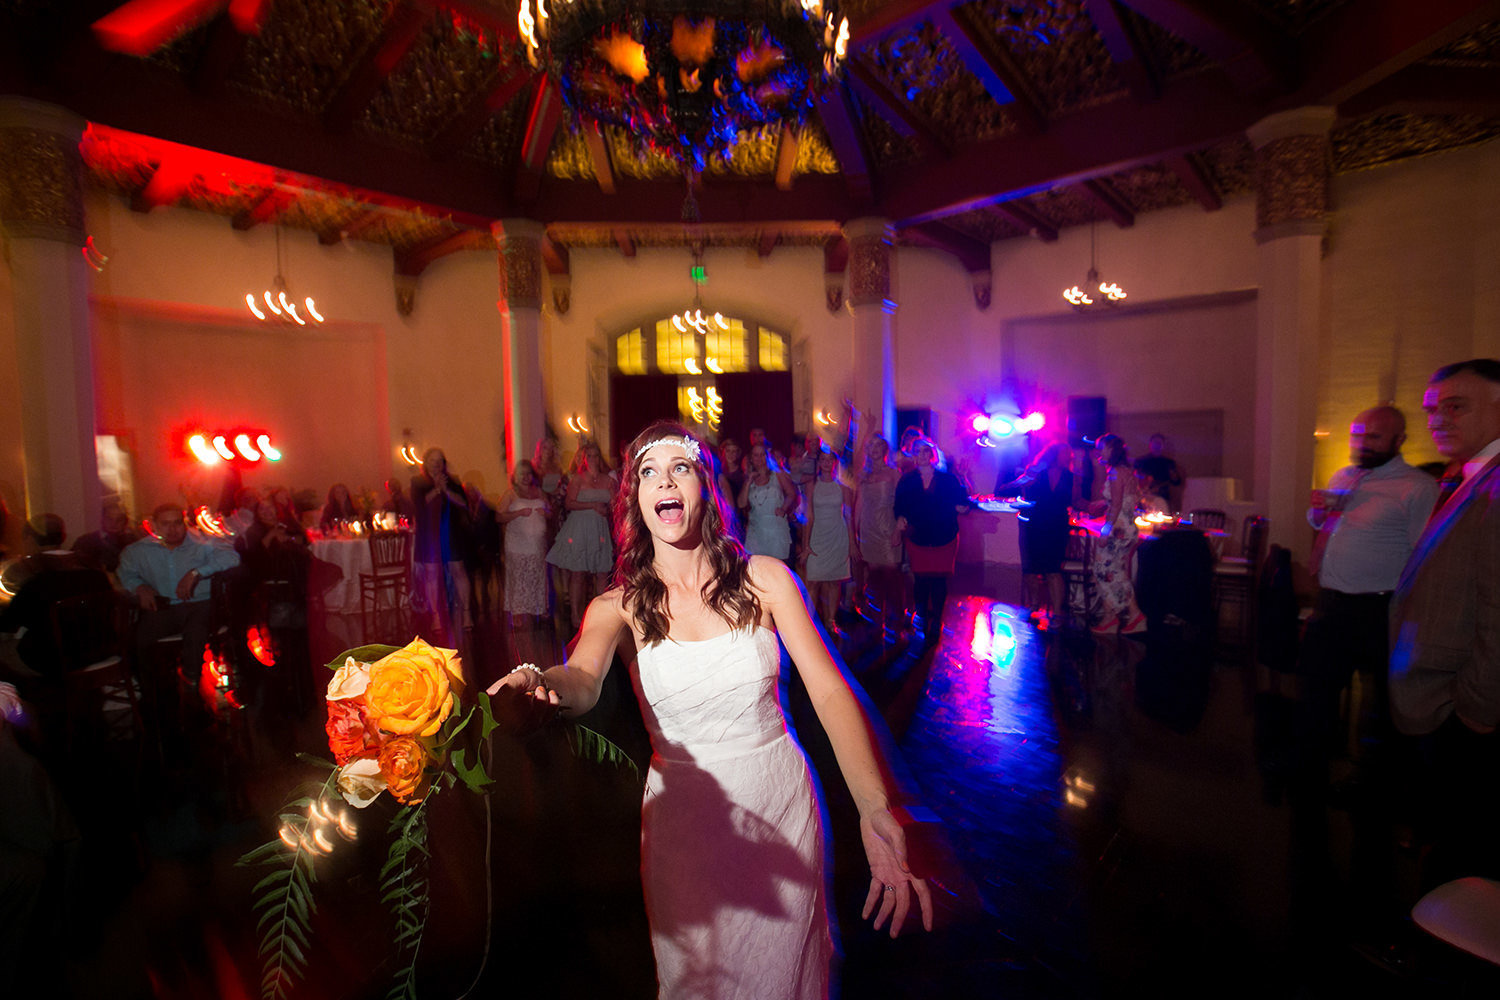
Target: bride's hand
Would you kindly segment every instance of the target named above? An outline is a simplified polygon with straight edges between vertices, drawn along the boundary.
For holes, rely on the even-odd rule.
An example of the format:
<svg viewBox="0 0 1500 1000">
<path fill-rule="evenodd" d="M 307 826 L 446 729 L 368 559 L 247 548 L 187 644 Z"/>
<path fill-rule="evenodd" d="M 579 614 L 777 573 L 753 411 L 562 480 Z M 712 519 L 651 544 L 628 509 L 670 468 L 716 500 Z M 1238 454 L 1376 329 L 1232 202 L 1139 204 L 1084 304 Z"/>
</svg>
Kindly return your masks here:
<svg viewBox="0 0 1500 1000">
<path fill-rule="evenodd" d="M 527 665 L 515 668 L 488 687 L 487 692 L 492 698 L 506 692 L 494 706 L 497 716 L 507 717 L 511 727 L 525 731 L 543 724 L 555 716 L 562 706 L 559 695 L 547 685 L 541 671 L 533 666 Z M 505 702 L 509 702 L 509 708 L 502 707 Z"/>
<path fill-rule="evenodd" d="M 861 916 L 866 919 L 875 914 L 873 926 L 877 931 L 890 918 L 890 937 L 896 938 L 911 908 L 911 898 L 914 892 L 921 910 L 923 928 L 931 932 L 933 924 L 931 892 L 925 881 L 912 874 L 908 864 L 905 832 L 889 810 L 880 809 L 860 818 L 861 833 L 871 872 L 871 884 Z"/>
</svg>

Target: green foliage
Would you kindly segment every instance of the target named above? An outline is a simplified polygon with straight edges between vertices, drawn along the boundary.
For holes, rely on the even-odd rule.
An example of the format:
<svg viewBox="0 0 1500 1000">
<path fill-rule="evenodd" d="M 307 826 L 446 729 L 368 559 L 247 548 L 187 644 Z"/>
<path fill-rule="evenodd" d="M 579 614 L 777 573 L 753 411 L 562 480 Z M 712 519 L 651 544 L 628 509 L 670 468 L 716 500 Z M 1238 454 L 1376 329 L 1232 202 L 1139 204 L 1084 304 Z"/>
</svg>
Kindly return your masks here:
<svg viewBox="0 0 1500 1000">
<path fill-rule="evenodd" d="M 426 804 L 436 792 L 435 787 L 420 804 L 402 810 L 393 818 L 390 829 L 391 841 L 387 857 L 380 874 L 381 903 L 390 908 L 396 924 L 393 942 L 400 967 L 394 977 L 388 1000 L 417 1000 L 416 966 L 418 954 L 428 915 L 429 887 L 427 868 L 429 858 Z"/>
<path fill-rule="evenodd" d="M 620 768 L 627 768 L 640 781 L 640 771 L 634 760 L 617 745 L 594 730 L 574 724 L 569 724 L 566 728 L 569 744 L 576 756 L 595 763 L 608 763 Z"/>
<path fill-rule="evenodd" d="M 316 875 L 312 853 L 306 846 L 310 822 L 306 809 L 331 790 L 335 780 L 335 772 L 331 771 L 316 796 L 301 796 L 285 805 L 279 817 L 287 839 L 297 844 L 291 848 L 281 836 L 245 854 L 237 862 L 238 866 L 270 868 L 269 872 L 252 889 L 252 908 L 257 917 L 257 930 L 260 935 L 258 951 L 263 967 L 261 986 L 262 1000 L 286 1000 L 305 972 L 310 947 L 310 922 L 316 910 L 313 891 Z"/>
<path fill-rule="evenodd" d="M 371 644 L 347 650 L 336 657 L 325 666 L 331 671 L 336 671 L 341 668 L 349 657 L 353 657 L 357 661 L 363 663 L 373 663 L 404 647 L 384 644 Z"/>
</svg>

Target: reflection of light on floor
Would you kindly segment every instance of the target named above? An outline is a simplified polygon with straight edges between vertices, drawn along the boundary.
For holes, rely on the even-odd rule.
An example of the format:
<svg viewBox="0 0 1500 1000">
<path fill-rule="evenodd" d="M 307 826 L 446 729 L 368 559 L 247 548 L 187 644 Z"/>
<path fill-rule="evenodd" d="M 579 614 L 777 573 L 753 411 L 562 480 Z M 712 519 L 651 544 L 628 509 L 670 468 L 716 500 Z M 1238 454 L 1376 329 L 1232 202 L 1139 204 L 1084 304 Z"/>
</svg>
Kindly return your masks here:
<svg viewBox="0 0 1500 1000">
<path fill-rule="evenodd" d="M 960 724 L 984 728 L 996 733 L 1026 735 L 1015 700 L 1020 695 L 1020 681 L 1012 667 L 1019 646 L 1013 610 L 1007 605 L 982 599 L 970 599 L 963 602 L 963 611 L 973 614 L 970 648 L 971 662 L 955 663 L 954 691 Z"/>
</svg>

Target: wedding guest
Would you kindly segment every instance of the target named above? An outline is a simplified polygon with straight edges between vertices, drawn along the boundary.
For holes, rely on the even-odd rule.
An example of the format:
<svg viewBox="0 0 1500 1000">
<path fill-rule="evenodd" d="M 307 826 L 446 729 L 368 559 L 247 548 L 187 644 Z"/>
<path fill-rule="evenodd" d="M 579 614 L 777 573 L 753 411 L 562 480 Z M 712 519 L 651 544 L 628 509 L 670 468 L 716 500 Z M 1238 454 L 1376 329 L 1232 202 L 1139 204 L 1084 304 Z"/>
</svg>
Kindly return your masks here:
<svg viewBox="0 0 1500 1000">
<path fill-rule="evenodd" d="M 495 509 L 483 496 L 476 485 L 471 482 L 464 485 L 469 517 L 469 537 L 465 547 L 465 568 L 469 578 L 471 597 L 471 611 L 475 613 L 477 620 L 489 620 L 491 595 L 496 569 L 496 562 L 500 557 L 500 528 Z"/>
<path fill-rule="evenodd" d="M 597 443 L 589 439 L 580 447 L 569 482 L 564 502 L 567 515 L 547 556 L 547 562 L 565 571 L 573 629 L 581 628 L 588 599 L 606 589 L 614 556 L 611 538 L 610 518 L 617 485 Z"/>
<path fill-rule="evenodd" d="M 165 677 L 150 675 L 152 694 L 164 715 L 172 713 L 176 703 L 175 676 L 181 676 L 189 692 L 196 691 L 209 634 L 211 577 L 239 566 L 239 555 L 233 548 L 201 542 L 189 537 L 184 513 L 175 503 L 158 504 L 151 517 L 152 535 L 133 543 L 123 551 L 118 575 L 123 587 L 134 596 L 142 609 L 136 633 L 139 664 L 153 664 L 155 644 L 163 638 L 180 633 L 182 637 L 177 668 Z M 174 728 L 170 717 L 159 720 L 169 729 Z"/>
<path fill-rule="evenodd" d="M 112 575 L 117 572 L 121 552 L 130 544 L 140 539 L 141 533 L 135 529 L 123 504 L 117 498 L 104 501 L 101 510 L 101 526 L 99 530 L 87 533 L 77 538 L 71 548 L 83 565 Z"/>
<path fill-rule="evenodd" d="M 948 589 L 948 582 L 954 572 L 959 531 L 958 516 L 973 509 L 968 494 L 955 476 L 937 467 L 939 452 L 936 445 L 925 437 L 915 440 L 912 452 L 915 468 L 898 481 L 894 502 L 897 528 L 906 536 L 907 554 L 914 577 L 914 605 L 924 624 L 924 644 L 930 648 L 937 645 L 941 637 L 941 626 Z"/>
<path fill-rule="evenodd" d="M 335 483 L 330 487 L 320 514 L 319 527 L 323 532 L 331 532 L 358 521 L 362 518 L 362 514 L 351 495 L 347 485 L 343 483 Z"/>
<path fill-rule="evenodd" d="M 891 461 L 889 444 L 881 435 L 870 435 L 864 447 L 864 462 L 858 477 L 855 497 L 856 561 L 854 567 L 857 597 L 866 613 L 875 607 L 883 620 L 887 638 L 892 638 L 904 622 L 906 610 L 901 569 L 901 543 L 895 520 L 894 505 L 895 492 L 899 477 Z M 873 606 L 869 597 L 873 591 Z"/>
<path fill-rule="evenodd" d="M 796 504 L 796 490 L 787 474 L 772 466 L 766 443 L 762 441 L 751 445 L 747 476 L 738 498 L 738 505 L 747 510 L 746 547 L 752 555 L 766 555 L 785 561 L 790 555 L 790 536 L 787 517 Z"/>
<path fill-rule="evenodd" d="M 839 481 L 837 457 L 825 449 L 818 457 L 816 479 L 807 486 L 807 520 L 800 562 L 801 575 L 810 586 L 815 608 L 829 634 L 838 634 L 836 619 L 843 583 L 851 577 L 851 557 L 858 549 L 851 521 L 854 502 L 853 490 Z"/>
<path fill-rule="evenodd" d="M 1164 454 L 1165 438 L 1160 432 L 1150 436 L 1148 444 L 1148 453 L 1135 461 L 1134 468 L 1141 480 L 1144 492 L 1160 497 L 1166 504 L 1165 510 L 1174 510 L 1172 499 L 1173 490 L 1182 485 L 1183 479 L 1177 461 Z"/>
<path fill-rule="evenodd" d="M 731 526 L 742 539 L 744 535 L 745 514 L 738 506 L 737 500 L 743 487 L 746 477 L 743 452 L 737 441 L 732 438 L 725 438 L 719 446 L 720 470 L 718 474 L 718 485 L 721 495 L 729 499 L 735 520 Z"/>
<path fill-rule="evenodd" d="M 468 577 L 464 567 L 465 545 L 469 535 L 468 501 L 461 482 L 450 477 L 444 452 L 435 446 L 424 453 L 420 474 L 414 477 L 411 484 L 411 499 L 416 509 L 413 570 L 414 588 L 426 614 L 430 615 L 441 641 L 457 648 L 469 623 L 468 617 L 470 600 Z"/>
<path fill-rule="evenodd" d="M 504 531 L 504 607 L 518 627 L 527 627 L 548 613 L 548 595 L 546 563 L 549 503 L 538 482 L 534 465 L 530 460 L 520 459 L 511 475 L 511 488 L 497 506 L 497 518 Z"/>
<path fill-rule="evenodd" d="M 245 487 L 236 492 L 234 510 L 226 516 L 225 523 L 233 535 L 237 537 L 243 534 L 257 519 L 257 508 L 261 498 L 259 492 L 253 488 Z"/>
<path fill-rule="evenodd" d="M 58 677 L 63 668 L 51 618 L 53 604 L 65 599 L 88 594 L 113 594 L 110 579 L 103 570 L 89 566 L 75 553 L 62 548 L 67 533 L 62 518 L 54 513 L 32 518 L 23 528 L 24 540 L 28 549 L 28 572 L 12 600 L 0 613 L 0 633 L 15 634 L 15 654 L 26 671 L 48 677 Z M 10 663 L 13 670 L 19 665 Z"/>
<path fill-rule="evenodd" d="M 1095 580 L 1095 600 L 1092 629 L 1096 634 L 1143 633 L 1147 626 L 1146 618 L 1137 605 L 1130 562 L 1140 534 L 1135 522 L 1136 510 L 1141 498 L 1139 482 L 1129 461 L 1126 447 L 1119 435 L 1105 434 L 1097 443 L 1098 464 L 1105 470 L 1103 496 L 1090 507 L 1093 516 L 1103 516 L 1104 522 L 1093 548 L 1093 572 Z"/>
<path fill-rule="evenodd" d="M 661 997 L 822 998 L 829 993 L 835 952 L 824 889 L 822 811 L 807 762 L 782 716 L 776 692 L 784 644 L 811 698 L 857 807 L 870 876 L 863 913 L 896 936 L 915 902 L 925 926 L 931 928 L 931 891 L 909 866 L 904 831 L 892 812 L 895 790 L 865 714 L 809 616 L 806 594 L 786 567 L 771 558 L 749 556 L 724 526 L 722 501 L 702 444 L 678 425 L 661 423 L 648 428 L 628 447 L 615 586 L 592 602 L 568 662 L 544 670 L 527 663 L 491 686 L 574 715 L 595 705 L 620 640 L 634 641 L 634 679 L 655 751 L 642 805 L 642 874 Z"/>
<path fill-rule="evenodd" d="M 417 514 L 416 507 L 404 492 L 399 480 L 391 477 L 385 481 L 386 498 L 381 507 L 383 511 L 397 514 L 398 522 L 404 519 L 406 526 L 414 528 L 417 520 Z"/>
<path fill-rule="evenodd" d="M 1080 500 L 1071 467 L 1071 452 L 1066 443 L 1059 441 L 1045 447 L 1022 475 L 1011 485 L 1028 505 L 1021 511 L 1019 528 L 1022 553 L 1022 570 L 1028 589 L 1027 603 L 1034 620 L 1057 620 L 1066 614 L 1062 567 L 1069 537 L 1071 507 Z"/>
<path fill-rule="evenodd" d="M 568 484 L 567 475 L 561 463 L 557 439 L 549 433 L 536 442 L 532 461 L 538 486 L 547 502 L 549 513 L 547 521 L 546 552 L 554 543 L 559 529 L 566 514 L 565 505 Z M 568 606 L 569 579 L 567 571 L 548 563 L 547 571 L 552 593 L 556 598 L 553 610 L 558 631 L 567 628 L 573 614 Z"/>
</svg>

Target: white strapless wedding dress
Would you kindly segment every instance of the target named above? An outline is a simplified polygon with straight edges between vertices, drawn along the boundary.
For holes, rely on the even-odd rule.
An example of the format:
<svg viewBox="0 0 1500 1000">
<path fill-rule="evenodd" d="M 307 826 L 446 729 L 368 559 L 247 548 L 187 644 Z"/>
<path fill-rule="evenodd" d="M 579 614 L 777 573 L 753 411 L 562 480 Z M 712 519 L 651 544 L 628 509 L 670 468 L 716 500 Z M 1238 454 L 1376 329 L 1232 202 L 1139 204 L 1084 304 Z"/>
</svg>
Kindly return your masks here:
<svg viewBox="0 0 1500 1000">
<path fill-rule="evenodd" d="M 746 1000 L 815 1000 L 827 996 L 833 950 L 825 898 L 821 815 L 808 763 L 787 729 L 777 695 L 781 651 L 775 632 L 758 626 L 702 641 L 659 643 L 639 650 L 635 679 L 654 752 L 643 803 L 643 882 L 662 1000 L 742 998 Z"/>
</svg>

